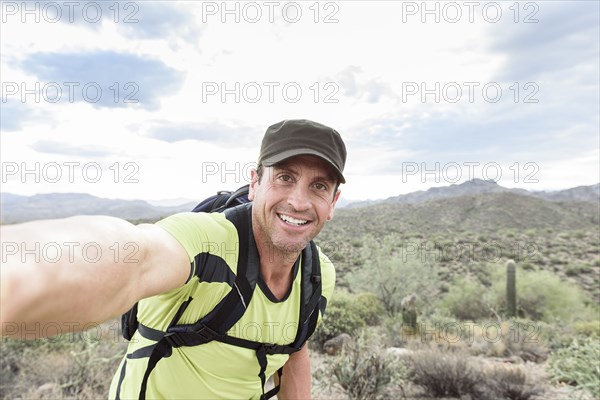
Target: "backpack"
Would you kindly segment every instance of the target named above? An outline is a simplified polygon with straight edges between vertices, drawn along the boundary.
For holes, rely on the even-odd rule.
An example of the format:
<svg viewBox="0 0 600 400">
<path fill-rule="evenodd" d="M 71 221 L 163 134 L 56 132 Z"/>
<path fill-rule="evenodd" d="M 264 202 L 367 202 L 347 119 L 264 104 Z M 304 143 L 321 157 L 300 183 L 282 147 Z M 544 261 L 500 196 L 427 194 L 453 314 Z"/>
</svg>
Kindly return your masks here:
<svg viewBox="0 0 600 400">
<path fill-rule="evenodd" d="M 255 350 L 260 369 L 259 376 L 262 386 L 261 399 L 269 399 L 279 391 L 279 385 L 265 393 L 267 358 L 268 354 L 291 354 L 300 350 L 316 328 L 319 312 L 323 314 L 327 300 L 321 296 L 321 279 L 319 255 L 315 244 L 311 241 L 302 252 L 301 278 L 302 282 L 299 324 L 294 341 L 286 346 L 252 341 L 227 335 L 226 333 L 243 315 L 251 299 L 259 274 L 258 255 L 249 223 L 250 213 L 248 194 L 249 185 L 245 185 L 234 192 L 222 191 L 200 202 L 192 211 L 197 212 L 223 212 L 236 227 L 239 237 L 239 251 L 237 271 L 231 291 L 209 313 L 194 324 L 178 324 L 180 317 L 193 299 L 191 297 L 183 302 L 165 332 L 145 326 L 137 321 L 137 303 L 122 316 L 122 335 L 127 340 L 131 340 L 136 331 L 144 337 L 157 342 L 152 345 L 137 350 L 127 356 L 123 364 L 117 389 L 117 399 L 119 399 L 120 387 L 125 375 L 126 359 L 132 358 L 150 357 L 140 388 L 139 399 L 145 399 L 148 380 L 150 374 L 161 358 L 170 356 L 174 347 L 191 346 L 200 345 L 215 340 L 232 345 Z M 281 383 L 282 367 L 277 372 Z"/>
</svg>

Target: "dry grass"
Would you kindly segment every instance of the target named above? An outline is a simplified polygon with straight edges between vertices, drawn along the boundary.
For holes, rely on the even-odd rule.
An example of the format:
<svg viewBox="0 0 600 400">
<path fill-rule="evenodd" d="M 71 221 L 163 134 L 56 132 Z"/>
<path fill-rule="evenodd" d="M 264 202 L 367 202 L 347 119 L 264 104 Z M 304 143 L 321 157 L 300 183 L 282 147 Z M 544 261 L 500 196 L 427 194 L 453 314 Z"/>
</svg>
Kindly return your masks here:
<svg viewBox="0 0 600 400">
<path fill-rule="evenodd" d="M 102 326 L 91 334 L 65 334 L 59 337 L 26 341 L 16 341 L 2 338 L 0 350 L 0 368 L 2 375 L 0 386 L 0 399 L 93 399 L 106 398 L 111 380 L 125 351 L 126 343 L 118 334 L 113 321 Z"/>
<path fill-rule="evenodd" d="M 505 363 L 509 360 L 498 356 L 518 353 L 526 343 L 508 343 L 508 352 L 501 349 L 501 345 L 492 346 L 487 342 L 476 357 L 467 342 L 445 343 L 444 335 L 425 343 L 417 336 L 412 339 L 413 364 L 402 358 L 396 363 L 386 359 L 383 368 L 387 374 L 396 375 L 390 368 L 406 368 L 412 365 L 413 373 L 412 378 L 392 379 L 384 390 L 372 390 L 373 398 L 398 398 L 421 399 L 450 396 L 492 399 L 536 400 L 547 399 L 569 399 L 570 395 L 559 392 L 549 385 L 549 379 L 544 373 L 545 363 L 525 363 L 518 365 Z M 57 339 L 22 342 L 3 339 L 0 343 L 0 399 L 106 399 L 111 380 L 125 351 L 126 343 L 112 325 L 106 324 L 98 341 L 78 335 Z M 330 371 L 335 358 L 311 351 L 313 398 L 346 400 L 357 398 L 343 389 L 338 379 Z M 368 348 L 377 347 L 383 339 L 379 333 L 371 336 L 352 357 L 348 358 L 348 365 L 337 365 L 343 376 L 359 375 L 371 382 L 382 366 L 382 359 L 375 357 L 375 352 Z M 492 348 L 498 354 L 489 354 Z"/>
<path fill-rule="evenodd" d="M 410 358 L 410 371 L 411 379 L 414 383 L 423 387 L 428 395 L 435 398 L 442 397 L 458 397 L 469 396 L 473 399 L 481 399 L 485 398 L 484 393 L 480 385 L 483 379 L 482 373 L 471 365 L 466 357 L 461 353 L 457 352 L 443 351 L 437 347 L 432 346 L 414 353 Z"/>
</svg>

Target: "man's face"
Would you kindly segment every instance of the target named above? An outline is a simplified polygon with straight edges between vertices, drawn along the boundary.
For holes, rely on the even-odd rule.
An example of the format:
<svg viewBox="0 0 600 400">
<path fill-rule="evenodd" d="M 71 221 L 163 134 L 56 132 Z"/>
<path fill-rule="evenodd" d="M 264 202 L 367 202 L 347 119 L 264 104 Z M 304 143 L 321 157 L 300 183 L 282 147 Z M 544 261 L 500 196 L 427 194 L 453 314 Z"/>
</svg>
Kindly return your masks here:
<svg viewBox="0 0 600 400">
<path fill-rule="evenodd" d="M 336 188 L 337 178 L 329 164 L 317 156 L 295 156 L 275 166 L 265 167 L 259 182 L 256 171 L 252 171 L 252 181 L 250 185 L 249 197 L 253 202 L 253 223 L 256 240 L 268 245 L 273 245 L 279 250 L 287 253 L 300 251 L 320 232 L 326 221 L 333 218 L 334 208 L 340 193 Z"/>
</svg>

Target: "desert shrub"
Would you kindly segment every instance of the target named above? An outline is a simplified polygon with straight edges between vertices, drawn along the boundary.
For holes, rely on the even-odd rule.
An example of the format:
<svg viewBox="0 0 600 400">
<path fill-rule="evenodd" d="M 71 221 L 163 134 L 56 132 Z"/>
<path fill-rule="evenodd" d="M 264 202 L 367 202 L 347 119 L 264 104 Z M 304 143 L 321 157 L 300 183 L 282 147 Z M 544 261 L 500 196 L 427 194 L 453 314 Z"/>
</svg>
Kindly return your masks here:
<svg viewBox="0 0 600 400">
<path fill-rule="evenodd" d="M 548 364 L 549 372 L 554 380 L 571 385 L 579 389 L 587 391 L 594 398 L 600 398 L 600 356 L 600 341 L 596 338 L 591 337 L 581 340 L 575 339 L 570 346 L 560 349 L 551 354 Z"/>
<path fill-rule="evenodd" d="M 569 346 L 573 340 L 575 335 L 571 324 L 566 324 L 559 321 L 551 324 L 541 321 L 535 321 L 534 323 L 537 330 L 537 337 L 552 351 Z"/>
<path fill-rule="evenodd" d="M 397 358 L 385 352 L 385 348 L 376 340 L 368 335 L 363 331 L 356 340 L 352 341 L 330 365 L 328 373 L 335 377 L 336 381 L 352 399 L 374 399 L 384 391 L 390 384 L 401 385 L 401 381 L 406 375 L 406 369 Z"/>
<path fill-rule="evenodd" d="M 600 337 L 600 320 L 594 320 L 590 321 L 583 321 L 577 322 L 573 324 L 573 329 L 576 334 L 584 336 L 595 337 Z"/>
<path fill-rule="evenodd" d="M 411 335 L 403 331 L 401 322 L 397 319 L 387 319 L 384 325 L 389 343 L 394 346 L 403 347 L 412 343 L 410 339 L 418 340 L 422 344 L 428 343 L 458 349 L 462 349 L 472 355 L 480 355 L 496 357 L 505 357 L 516 356 L 528 361 L 541 362 L 546 359 L 550 351 L 547 339 L 560 340 L 559 346 L 569 339 L 570 331 L 566 331 L 558 337 L 558 327 L 553 327 L 543 323 L 521 319 L 499 322 L 487 320 L 471 321 L 461 321 L 455 318 L 439 313 L 423 316 L 418 326 L 418 331 Z"/>
<path fill-rule="evenodd" d="M 574 264 L 570 265 L 566 268 L 565 273 L 568 276 L 576 276 L 582 274 L 588 273 L 592 271 L 592 267 L 590 265 L 579 263 L 581 264 Z"/>
<path fill-rule="evenodd" d="M 317 329 L 311 341 L 321 348 L 324 342 L 345 332 L 351 336 L 356 334 L 358 330 L 366 325 L 364 313 L 368 314 L 369 308 L 360 304 L 359 296 L 342 291 L 336 291 L 331 301 L 327 306 L 326 312 L 322 322 Z"/>
<path fill-rule="evenodd" d="M 444 339 L 447 343 L 456 347 L 463 345 L 468 353 L 475 356 L 502 357 L 519 357 L 526 361 L 541 362 L 547 358 L 550 350 L 538 322 L 516 320 L 499 322 L 489 321 L 471 322 L 473 321 L 453 322 L 447 324 L 437 326 L 443 329 L 437 328 L 440 344 Z"/>
<path fill-rule="evenodd" d="M 486 390 L 490 398 L 514 400 L 528 400 L 533 397 L 537 396 L 542 392 L 541 388 L 530 380 L 522 368 L 510 366 L 506 367 L 501 366 L 497 366 L 486 372 L 487 379 L 485 380 Z"/>
<path fill-rule="evenodd" d="M 404 347 L 406 343 L 406 337 L 404 333 L 402 317 L 399 315 L 394 315 L 396 316 L 386 317 L 383 321 L 382 327 L 383 333 L 383 338 L 386 344 L 387 345 L 393 347 Z"/>
<path fill-rule="evenodd" d="M 520 319 L 515 319 L 510 321 L 506 321 L 496 324 L 502 335 L 492 343 L 487 355 L 502 357 L 517 356 L 527 361 L 538 362 L 546 361 L 549 351 L 541 332 L 541 329 L 538 323 L 532 321 Z"/>
<path fill-rule="evenodd" d="M 452 285 L 442 299 L 439 306 L 447 311 L 453 316 L 461 320 L 476 320 L 486 318 L 490 313 L 490 308 L 487 300 L 488 296 L 488 289 L 479 282 L 466 278 L 458 278 Z"/>
<path fill-rule="evenodd" d="M 427 394 L 433 397 L 455 397 L 470 396 L 475 399 L 485 398 L 485 394 L 482 390 L 480 384 L 484 379 L 482 372 L 470 365 L 466 356 L 459 352 L 443 351 L 436 347 L 432 346 L 415 352 L 410 358 L 409 371 L 409 376 L 414 383 L 424 388 Z"/>
<path fill-rule="evenodd" d="M 371 236 L 367 236 L 363 246 L 365 264 L 353 273 L 350 279 L 355 289 L 373 293 L 379 298 L 389 316 L 400 312 L 402 299 L 411 294 L 418 294 L 418 307 L 421 309 L 432 301 L 437 293 L 440 280 L 434 267 L 432 257 L 425 257 L 419 253 L 420 243 L 414 240 L 406 241 L 398 234 L 390 234 L 381 240 L 377 240 Z"/>
<path fill-rule="evenodd" d="M 383 304 L 375 294 L 366 292 L 363 292 L 356 295 L 352 304 L 353 308 L 362 320 L 364 320 L 367 325 L 371 326 L 378 325 L 381 321 L 385 311 Z"/>
</svg>

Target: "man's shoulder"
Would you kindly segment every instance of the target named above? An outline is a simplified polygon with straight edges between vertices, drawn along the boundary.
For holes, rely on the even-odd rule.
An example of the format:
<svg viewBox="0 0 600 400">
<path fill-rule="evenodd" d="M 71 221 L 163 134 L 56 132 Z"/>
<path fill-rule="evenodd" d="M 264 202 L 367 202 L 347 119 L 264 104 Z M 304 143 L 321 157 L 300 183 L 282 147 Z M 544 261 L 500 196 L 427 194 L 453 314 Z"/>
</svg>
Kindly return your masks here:
<svg viewBox="0 0 600 400">
<path fill-rule="evenodd" d="M 214 244 L 220 246 L 234 243 L 237 239 L 237 233 L 235 227 L 222 213 L 184 212 L 175 214 L 157 222 L 156 225 L 164 229 L 177 239 L 186 250 L 191 259 L 199 253 L 206 251 L 207 246 Z"/>
</svg>

